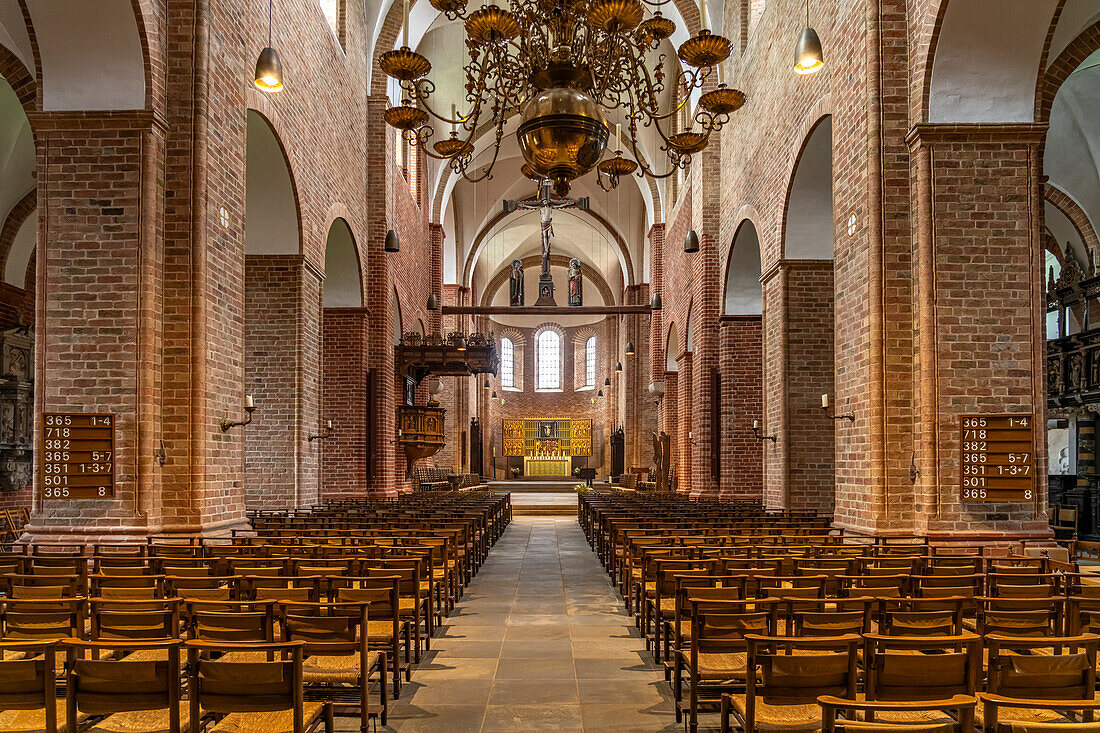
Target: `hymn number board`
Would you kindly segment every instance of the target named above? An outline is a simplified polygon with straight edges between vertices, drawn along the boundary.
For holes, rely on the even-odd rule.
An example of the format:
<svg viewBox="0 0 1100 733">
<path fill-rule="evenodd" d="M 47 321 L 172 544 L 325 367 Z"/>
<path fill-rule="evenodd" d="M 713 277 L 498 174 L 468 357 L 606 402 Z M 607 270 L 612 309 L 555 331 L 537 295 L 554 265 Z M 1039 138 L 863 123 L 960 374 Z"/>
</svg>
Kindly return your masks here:
<svg viewBox="0 0 1100 733">
<path fill-rule="evenodd" d="M 43 415 L 39 469 L 40 497 L 49 500 L 86 499 L 110 498 L 114 496 L 114 463 L 115 459 L 114 418 L 109 414 L 66 414 L 53 413 Z"/>
<path fill-rule="evenodd" d="M 1031 502 L 1036 498 L 1033 415 L 964 415 L 960 417 L 961 487 L 962 501 L 1015 502 Z"/>
</svg>

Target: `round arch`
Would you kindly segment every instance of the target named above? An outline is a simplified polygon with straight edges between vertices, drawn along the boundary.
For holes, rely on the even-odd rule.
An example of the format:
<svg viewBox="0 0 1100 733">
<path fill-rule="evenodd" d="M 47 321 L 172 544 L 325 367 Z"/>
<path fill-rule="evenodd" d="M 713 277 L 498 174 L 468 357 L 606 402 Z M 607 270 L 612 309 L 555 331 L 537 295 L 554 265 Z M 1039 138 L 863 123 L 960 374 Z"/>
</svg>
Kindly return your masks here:
<svg viewBox="0 0 1100 733">
<path fill-rule="evenodd" d="M 390 307 L 392 314 L 393 321 L 392 334 L 392 342 L 394 346 L 401 342 L 403 334 L 402 310 L 400 301 L 400 297 L 395 287 L 391 290 L 390 301 Z"/>
<path fill-rule="evenodd" d="M 466 287 L 471 287 L 475 265 L 488 243 L 504 224 L 507 218 L 518 212 L 507 213 L 501 210 L 489 220 L 475 236 L 465 261 L 459 282 Z M 624 275 L 625 286 L 635 285 L 633 264 L 625 240 L 614 226 L 596 212 L 591 210 L 578 212 L 574 210 L 566 210 L 568 215 L 578 216 L 583 213 L 592 219 L 611 236 L 616 248 L 617 258 Z"/>
<path fill-rule="evenodd" d="M 832 115 L 825 115 L 816 120 L 801 145 L 790 179 L 782 224 L 782 257 L 788 259 L 832 260 L 834 252 L 833 182 L 832 163 Z"/>
<path fill-rule="evenodd" d="M 245 248 L 246 254 L 284 255 L 302 253 L 301 213 L 295 182 L 288 155 L 269 118 L 256 109 L 248 108 L 246 115 L 246 207 Z"/>
</svg>

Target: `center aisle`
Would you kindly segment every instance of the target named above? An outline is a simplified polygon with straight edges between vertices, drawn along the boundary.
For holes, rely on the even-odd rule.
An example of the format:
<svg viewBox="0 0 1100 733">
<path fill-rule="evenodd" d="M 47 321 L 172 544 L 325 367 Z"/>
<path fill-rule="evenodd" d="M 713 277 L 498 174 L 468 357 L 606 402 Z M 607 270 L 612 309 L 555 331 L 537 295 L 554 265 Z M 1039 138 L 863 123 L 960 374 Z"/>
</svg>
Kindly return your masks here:
<svg viewBox="0 0 1100 733">
<path fill-rule="evenodd" d="M 432 639 L 432 647 L 393 706 L 387 731 L 410 733 L 425 731 L 677 731 L 670 691 L 660 668 L 653 664 L 643 642 L 574 518 L 516 516 L 439 634 Z"/>
</svg>

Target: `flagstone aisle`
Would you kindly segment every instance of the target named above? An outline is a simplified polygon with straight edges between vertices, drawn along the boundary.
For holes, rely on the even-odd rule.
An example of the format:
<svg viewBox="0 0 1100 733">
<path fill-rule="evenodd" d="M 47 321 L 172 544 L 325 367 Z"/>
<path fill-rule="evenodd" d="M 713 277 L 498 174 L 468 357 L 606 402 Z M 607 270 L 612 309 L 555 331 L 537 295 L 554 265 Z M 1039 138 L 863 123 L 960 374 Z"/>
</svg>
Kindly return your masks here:
<svg viewBox="0 0 1100 733">
<path fill-rule="evenodd" d="M 574 518 L 517 516 L 495 548 L 427 654 L 391 710 L 389 731 L 412 733 L 423 731 L 628 731 L 637 732 L 676 731 L 671 694 L 660 668 L 652 663 L 643 642 Z"/>
</svg>

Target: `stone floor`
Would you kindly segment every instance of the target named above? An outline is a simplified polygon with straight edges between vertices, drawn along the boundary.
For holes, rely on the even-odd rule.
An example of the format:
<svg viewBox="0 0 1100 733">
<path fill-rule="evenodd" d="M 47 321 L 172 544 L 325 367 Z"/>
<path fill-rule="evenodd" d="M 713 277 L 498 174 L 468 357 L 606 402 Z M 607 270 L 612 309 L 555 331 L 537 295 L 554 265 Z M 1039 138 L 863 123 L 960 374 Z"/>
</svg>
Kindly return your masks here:
<svg viewBox="0 0 1100 733">
<path fill-rule="evenodd" d="M 392 703 L 389 727 L 381 730 L 409 733 L 424 731 L 619 731 L 646 732 L 683 730 L 675 723 L 671 693 L 660 668 L 654 665 L 609 580 L 589 547 L 575 518 L 518 516 L 500 540 L 418 668 L 414 670 L 412 684 L 403 687 L 401 700 Z M 346 718 L 338 721 L 342 729 L 353 724 Z"/>
</svg>

